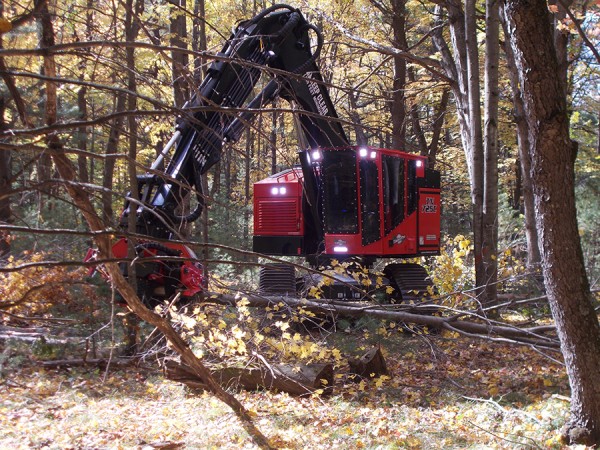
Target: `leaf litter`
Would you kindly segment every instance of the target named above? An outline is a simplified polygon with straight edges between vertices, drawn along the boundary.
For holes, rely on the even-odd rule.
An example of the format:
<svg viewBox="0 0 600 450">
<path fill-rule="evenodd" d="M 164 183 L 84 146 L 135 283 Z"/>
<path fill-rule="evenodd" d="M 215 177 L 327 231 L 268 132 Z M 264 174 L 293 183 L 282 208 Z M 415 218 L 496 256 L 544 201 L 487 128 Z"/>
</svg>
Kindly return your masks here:
<svg viewBox="0 0 600 450">
<path fill-rule="evenodd" d="M 356 383 L 337 377 L 334 396 L 299 398 L 267 391 L 236 393 L 239 399 L 253 415 L 257 425 L 277 448 L 302 449 L 464 449 L 565 448 L 560 441 L 560 430 L 569 416 L 569 389 L 564 367 L 527 347 L 473 340 L 445 335 L 433 336 L 408 335 L 394 332 L 379 340 L 391 375 Z M 110 372 L 108 376 L 97 370 L 71 369 L 43 370 L 30 364 L 5 375 L 0 384 L 0 448 L 25 449 L 148 449 L 156 448 L 229 449 L 257 448 L 226 406 L 210 395 L 193 393 L 180 384 L 164 379 L 157 370 L 137 368 Z M 349 344 L 359 354 L 358 340 Z M 341 339 L 359 339 L 340 332 Z"/>
</svg>

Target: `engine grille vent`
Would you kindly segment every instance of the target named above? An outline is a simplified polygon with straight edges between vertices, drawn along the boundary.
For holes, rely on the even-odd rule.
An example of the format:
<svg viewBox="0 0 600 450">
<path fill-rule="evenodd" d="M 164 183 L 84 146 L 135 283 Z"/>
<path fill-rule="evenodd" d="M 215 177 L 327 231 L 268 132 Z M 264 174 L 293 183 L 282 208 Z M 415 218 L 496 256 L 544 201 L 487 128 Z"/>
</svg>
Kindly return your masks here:
<svg viewBox="0 0 600 450">
<path fill-rule="evenodd" d="M 275 233 L 296 232 L 299 228 L 299 221 L 297 215 L 297 200 L 278 200 L 276 201 L 260 201 L 258 205 L 258 211 L 254 213 L 257 215 L 258 223 L 258 230 L 263 233 Z"/>
</svg>

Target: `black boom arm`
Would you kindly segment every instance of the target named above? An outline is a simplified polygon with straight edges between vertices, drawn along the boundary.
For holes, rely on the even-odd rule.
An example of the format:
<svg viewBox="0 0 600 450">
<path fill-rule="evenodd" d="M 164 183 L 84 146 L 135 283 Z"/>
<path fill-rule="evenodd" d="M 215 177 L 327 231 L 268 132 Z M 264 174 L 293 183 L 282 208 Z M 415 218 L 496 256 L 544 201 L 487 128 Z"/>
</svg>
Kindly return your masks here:
<svg viewBox="0 0 600 450">
<path fill-rule="evenodd" d="M 140 205 L 126 204 L 121 223 L 127 223 L 126 217 L 133 212 L 136 216 L 138 232 L 155 238 L 170 238 L 173 230 L 182 224 L 196 220 L 200 216 L 203 206 L 202 177 L 220 158 L 224 142 L 237 140 L 247 125 L 263 107 L 277 97 L 284 98 L 297 108 L 302 142 L 310 148 L 347 146 L 348 142 L 316 62 L 323 43 L 320 31 L 306 20 L 299 11 L 287 5 L 276 5 L 266 9 L 252 19 L 240 22 L 208 71 L 197 92 L 185 106 L 175 134 L 151 167 L 151 173 L 137 177 Z M 179 212 L 185 196 L 195 190 L 198 204 L 193 211 L 186 213 Z M 263 76 L 268 76 L 264 87 L 252 100 L 247 101 Z M 163 175 L 159 169 L 164 158 L 172 154 Z M 311 31 L 317 40 L 314 53 L 311 49 Z"/>
</svg>

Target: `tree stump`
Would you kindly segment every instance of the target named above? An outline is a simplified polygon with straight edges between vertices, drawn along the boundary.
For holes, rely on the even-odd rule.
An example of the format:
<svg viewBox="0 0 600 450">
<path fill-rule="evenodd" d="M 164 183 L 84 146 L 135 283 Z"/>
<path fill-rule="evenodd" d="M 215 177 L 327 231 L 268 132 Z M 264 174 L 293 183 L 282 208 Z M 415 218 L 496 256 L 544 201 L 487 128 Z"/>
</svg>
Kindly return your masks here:
<svg viewBox="0 0 600 450">
<path fill-rule="evenodd" d="M 353 360 L 349 360 L 350 370 L 351 374 L 358 375 L 358 377 L 354 377 L 357 381 L 362 378 L 374 378 L 383 375 L 388 375 L 388 372 L 385 360 L 381 351 L 380 347 L 375 347 L 370 350 L 361 357 Z"/>
</svg>

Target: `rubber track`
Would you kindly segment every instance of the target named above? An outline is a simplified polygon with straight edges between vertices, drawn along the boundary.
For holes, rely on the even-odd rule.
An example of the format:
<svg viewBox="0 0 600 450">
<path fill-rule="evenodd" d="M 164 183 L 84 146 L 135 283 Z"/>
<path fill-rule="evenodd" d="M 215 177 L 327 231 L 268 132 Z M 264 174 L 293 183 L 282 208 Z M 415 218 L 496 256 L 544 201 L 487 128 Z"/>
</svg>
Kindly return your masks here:
<svg viewBox="0 0 600 450">
<path fill-rule="evenodd" d="M 385 267 L 384 273 L 391 282 L 393 287 L 399 289 L 403 301 L 410 300 L 417 300 L 430 296 L 430 287 L 433 287 L 433 283 L 430 278 L 425 268 L 418 264 L 414 263 L 402 263 L 398 264 L 391 264 Z"/>
<path fill-rule="evenodd" d="M 291 295 L 296 295 L 295 276 L 295 270 L 293 266 L 282 264 L 273 264 L 271 265 L 266 265 L 260 269 L 259 280 L 259 293 L 266 295 L 272 294 Z"/>
</svg>

